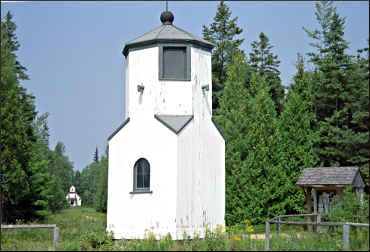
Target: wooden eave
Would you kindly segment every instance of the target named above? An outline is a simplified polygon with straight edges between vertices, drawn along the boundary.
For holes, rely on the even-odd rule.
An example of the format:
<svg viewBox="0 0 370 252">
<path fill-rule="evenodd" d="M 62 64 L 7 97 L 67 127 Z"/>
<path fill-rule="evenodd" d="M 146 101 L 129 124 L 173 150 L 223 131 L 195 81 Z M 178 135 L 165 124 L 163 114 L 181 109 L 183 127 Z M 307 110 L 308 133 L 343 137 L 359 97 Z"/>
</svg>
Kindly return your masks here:
<svg viewBox="0 0 370 252">
<path fill-rule="evenodd" d="M 349 186 L 349 184 L 307 184 L 303 185 L 297 185 L 303 188 L 307 188 L 322 189 L 330 189 L 341 188 Z"/>
</svg>

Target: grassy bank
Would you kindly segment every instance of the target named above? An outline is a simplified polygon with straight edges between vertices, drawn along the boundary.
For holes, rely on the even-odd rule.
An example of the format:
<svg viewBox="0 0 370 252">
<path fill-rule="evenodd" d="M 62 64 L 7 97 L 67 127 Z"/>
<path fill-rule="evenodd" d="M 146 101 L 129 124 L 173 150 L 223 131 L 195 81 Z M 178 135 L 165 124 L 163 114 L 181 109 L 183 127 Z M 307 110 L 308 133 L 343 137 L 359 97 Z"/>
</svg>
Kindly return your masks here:
<svg viewBox="0 0 370 252">
<path fill-rule="evenodd" d="M 208 232 L 205 239 L 198 239 L 178 241 L 174 241 L 169 237 L 164 237 L 160 240 L 155 240 L 153 235 L 149 233 L 147 239 L 143 240 L 120 241 L 114 243 L 111 236 L 105 232 L 106 222 L 106 215 L 89 208 L 75 208 L 62 211 L 45 219 L 42 223 L 47 224 L 56 224 L 59 228 L 59 242 L 57 246 L 57 250 L 164 250 L 176 251 L 203 250 L 264 250 L 265 246 L 265 239 L 255 239 L 257 234 L 264 233 L 264 225 L 251 226 L 247 221 L 241 225 L 231 227 L 227 228 L 227 232 L 221 232 L 221 228 L 214 233 Z M 274 225 L 272 225 L 272 237 L 270 245 L 271 250 L 342 250 L 343 246 L 342 231 L 341 227 L 328 233 L 326 229 L 319 233 L 304 232 L 302 227 L 282 225 L 281 229 L 283 234 L 280 236 L 274 235 Z M 53 237 L 53 233 L 52 229 L 19 229 L 17 230 L 2 230 L 1 250 L 52 250 Z M 369 237 L 368 228 L 361 228 L 359 229 L 352 229 L 350 240 L 352 250 L 363 250 L 368 251 L 369 247 Z"/>
</svg>

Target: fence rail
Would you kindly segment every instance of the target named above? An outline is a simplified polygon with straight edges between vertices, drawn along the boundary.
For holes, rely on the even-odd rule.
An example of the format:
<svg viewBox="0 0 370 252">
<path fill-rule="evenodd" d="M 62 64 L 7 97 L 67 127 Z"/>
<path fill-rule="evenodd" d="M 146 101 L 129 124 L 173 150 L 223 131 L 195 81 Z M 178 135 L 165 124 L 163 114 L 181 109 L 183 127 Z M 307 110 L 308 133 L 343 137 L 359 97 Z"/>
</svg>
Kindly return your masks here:
<svg viewBox="0 0 370 252">
<path fill-rule="evenodd" d="M 281 224 L 292 225 L 302 225 L 325 226 L 343 226 L 343 241 L 344 243 L 343 250 L 349 250 L 349 242 L 350 226 L 367 227 L 369 227 L 369 224 L 363 223 L 338 222 L 320 222 L 321 218 L 319 214 L 298 214 L 296 215 L 284 215 L 275 217 L 267 221 L 266 222 L 266 232 L 265 236 L 266 240 L 265 249 L 269 251 L 270 245 L 270 224 L 276 224 L 276 233 L 280 235 L 280 226 Z M 316 222 L 308 222 L 288 221 L 281 221 L 281 218 L 287 218 L 289 217 L 316 217 Z"/>
<path fill-rule="evenodd" d="M 34 225 L 1 225 L 1 229 L 11 229 L 28 228 L 53 228 L 54 233 L 53 244 L 53 249 L 56 250 L 56 246 L 58 242 L 59 236 L 59 228 L 55 225 L 57 224 L 42 225 L 44 224 L 38 224 Z"/>
</svg>

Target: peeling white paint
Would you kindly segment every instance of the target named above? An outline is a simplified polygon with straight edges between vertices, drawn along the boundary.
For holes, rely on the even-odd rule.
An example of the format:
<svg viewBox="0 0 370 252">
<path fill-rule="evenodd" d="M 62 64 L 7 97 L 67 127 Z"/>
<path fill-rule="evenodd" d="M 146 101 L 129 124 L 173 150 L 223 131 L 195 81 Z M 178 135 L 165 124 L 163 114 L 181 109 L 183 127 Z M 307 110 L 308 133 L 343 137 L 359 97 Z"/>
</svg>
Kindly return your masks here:
<svg viewBox="0 0 370 252">
<path fill-rule="evenodd" d="M 173 239 L 184 239 L 184 232 L 192 238 L 197 232 L 200 236 L 204 235 L 206 222 L 210 222 L 210 228 L 215 228 L 216 224 L 224 225 L 225 203 L 225 141 L 211 121 L 212 109 L 211 53 L 191 46 L 191 81 L 159 81 L 159 50 L 157 46 L 140 50 L 131 51 L 127 57 L 126 66 L 126 117 L 130 117 L 130 121 L 109 142 L 108 198 L 107 221 L 107 231 L 114 231 L 114 239 L 124 239 L 144 238 L 148 230 L 160 235 L 166 235 L 170 233 Z M 133 168 L 135 163 L 140 157 L 148 160 L 150 164 L 150 188 L 153 193 L 139 194 L 129 194 L 133 189 Z M 193 120 L 177 135 L 154 118 L 154 114 L 173 115 L 194 115 Z M 144 85 L 144 90 L 141 94 L 137 90 L 137 85 Z M 201 87 L 209 84 L 209 91 L 204 92 Z"/>
</svg>

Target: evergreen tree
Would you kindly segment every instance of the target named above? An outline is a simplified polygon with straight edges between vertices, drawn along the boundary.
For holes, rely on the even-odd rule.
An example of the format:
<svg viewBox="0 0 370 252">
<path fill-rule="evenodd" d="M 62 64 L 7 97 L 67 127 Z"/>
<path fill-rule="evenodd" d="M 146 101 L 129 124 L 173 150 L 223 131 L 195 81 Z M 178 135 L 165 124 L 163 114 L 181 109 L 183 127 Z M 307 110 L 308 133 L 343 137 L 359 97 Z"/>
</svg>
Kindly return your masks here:
<svg viewBox="0 0 370 252">
<path fill-rule="evenodd" d="M 351 157 L 349 160 L 350 163 L 360 166 L 360 168 L 365 180 L 367 193 L 369 193 L 370 180 L 369 167 L 369 111 L 365 109 L 369 107 L 369 48 L 367 47 L 362 49 L 358 50 L 358 55 L 351 67 L 350 73 L 352 76 L 350 84 L 352 86 L 351 91 L 352 98 L 346 107 L 350 110 L 351 120 L 348 124 L 352 127 L 348 127 L 357 133 L 349 136 L 353 137 L 352 144 L 345 150 L 350 152 Z M 368 45 L 370 41 L 367 39 Z"/>
<path fill-rule="evenodd" d="M 89 166 L 86 166 L 86 167 L 82 169 L 81 174 L 80 192 L 80 196 L 82 200 L 84 206 L 91 206 L 90 203 L 90 189 L 91 185 L 90 172 Z"/>
<path fill-rule="evenodd" d="M 212 53 L 212 90 L 213 94 L 212 99 L 212 106 L 215 114 L 217 114 L 217 110 L 219 107 L 219 97 L 221 97 L 224 88 L 226 77 L 226 68 L 227 64 L 231 63 L 233 52 L 237 51 L 244 39 L 235 39 L 235 36 L 240 35 L 243 30 L 236 24 L 238 17 L 236 17 L 231 19 L 231 12 L 228 6 L 222 0 L 218 6 L 216 15 L 214 18 L 214 22 L 210 24 L 209 28 L 203 25 L 203 38 L 217 45 L 216 46 Z"/>
<path fill-rule="evenodd" d="M 78 170 L 73 172 L 72 184 L 76 187 L 76 191 L 79 190 L 80 190 L 81 180 L 81 172 Z"/>
<path fill-rule="evenodd" d="M 262 31 L 259 36 L 259 41 L 253 41 L 251 45 L 252 45 L 252 51 L 249 55 L 250 59 L 250 63 L 252 70 L 265 78 L 267 83 L 270 87 L 270 94 L 275 104 L 276 111 L 280 114 L 283 100 L 284 96 L 284 89 L 282 85 L 280 77 L 279 78 L 280 73 L 279 69 L 280 62 L 277 58 L 277 55 L 275 55 L 270 51 L 273 47 L 269 42 L 268 38 Z"/>
<path fill-rule="evenodd" d="M 45 186 L 43 194 L 44 194 L 47 202 L 47 206 L 48 210 L 54 213 L 57 211 L 67 207 L 67 203 L 65 199 L 65 193 L 63 190 L 62 186 L 61 178 L 57 177 L 57 173 L 51 169 L 52 166 L 55 162 L 55 157 L 54 153 L 50 150 L 48 146 L 49 142 L 49 128 L 47 124 L 48 113 L 45 113 L 35 119 L 34 126 L 35 133 L 38 138 L 37 144 L 33 151 L 39 157 L 38 161 L 43 163 L 44 167 L 44 172 L 47 173 L 47 182 Z M 38 174 L 42 174 L 39 171 Z M 31 168 L 33 165 L 30 165 Z"/>
<path fill-rule="evenodd" d="M 67 193 L 62 190 L 62 182 L 60 178 L 54 175 L 51 175 L 51 177 L 48 189 L 48 209 L 53 213 L 57 212 L 57 211 L 68 207 L 68 204 L 66 199 L 66 195 Z"/>
<path fill-rule="evenodd" d="M 305 60 L 303 56 L 299 53 L 297 55 L 297 59 L 296 66 L 297 72 L 293 78 L 293 82 L 288 88 L 288 93 L 294 92 L 300 95 L 304 100 L 305 101 L 310 103 L 311 104 L 311 108 L 313 108 L 312 105 L 313 98 L 312 79 L 312 72 L 306 71 L 305 68 Z"/>
<path fill-rule="evenodd" d="M 28 79 L 28 77 L 25 73 L 26 68 L 21 65 L 17 60 L 16 52 L 19 47 L 15 33 L 16 25 L 12 20 L 12 16 L 9 11 L 1 23 L 1 116 L 0 140 L 1 170 L 1 192 L 4 221 L 12 222 L 18 219 L 29 219 L 40 215 L 44 205 L 43 196 L 39 195 L 38 192 L 43 192 L 44 180 L 43 163 L 38 163 L 39 159 L 32 150 L 37 140 L 33 127 L 33 121 L 38 113 L 35 111 L 34 98 L 32 95 L 26 93 L 26 89 L 20 85 L 20 81 Z M 30 167 L 30 164 L 35 165 Z M 36 182 L 40 179 L 39 183 Z"/>
<path fill-rule="evenodd" d="M 300 188 L 295 185 L 303 169 L 310 167 L 315 167 L 318 163 L 318 158 L 313 149 L 314 144 L 319 140 L 313 129 L 313 125 L 315 121 L 315 115 L 313 109 L 312 96 L 312 92 L 310 84 L 310 72 L 305 72 L 303 58 L 299 57 L 297 67 L 297 74 L 293 77 L 294 81 L 290 88 L 285 101 L 283 105 L 283 109 L 279 119 L 278 127 L 280 139 L 279 150 L 276 154 L 279 165 L 284 171 L 286 175 L 286 179 L 284 179 L 283 196 L 279 203 L 285 210 L 287 214 L 305 212 L 304 204 L 305 199 Z"/>
<path fill-rule="evenodd" d="M 226 157 L 225 164 L 226 171 L 225 175 L 226 183 L 226 212 L 225 217 L 227 226 L 242 221 L 244 216 L 240 216 L 243 210 L 245 201 L 245 194 L 241 187 L 246 183 L 243 180 L 244 176 L 241 173 L 241 168 L 246 155 L 247 155 L 246 148 L 245 134 L 248 130 L 249 122 L 248 118 L 247 93 L 241 73 L 245 70 L 246 63 L 244 59 L 244 55 L 237 53 L 233 59 L 232 63 L 228 65 L 227 78 L 224 91 L 220 100 L 220 113 L 214 117 L 221 128 L 226 137 L 226 148 L 225 152 Z"/>
<path fill-rule="evenodd" d="M 251 74 L 249 90 L 245 86 L 245 80 L 242 73 L 248 68 L 243 53 L 235 54 L 234 61 L 227 67 L 227 78 L 223 95 L 220 101 L 220 114 L 216 118 L 226 137 L 226 221 L 227 225 L 239 223 L 246 219 L 250 220 L 254 223 L 259 223 L 269 217 L 284 213 L 285 204 L 279 204 L 288 189 L 284 189 L 286 177 L 285 171 L 279 164 L 278 156 L 280 140 L 279 133 L 276 129 L 278 125 L 277 116 L 272 99 L 270 98 L 268 85 L 263 77 L 254 73 Z"/>
<path fill-rule="evenodd" d="M 242 173 L 246 182 L 244 189 L 246 197 L 244 201 L 245 207 L 243 211 L 245 217 L 255 223 L 259 223 L 264 221 L 268 218 L 285 213 L 284 204 L 280 203 L 284 200 L 284 192 L 289 190 L 287 183 L 287 177 L 284 169 L 280 165 L 277 154 L 280 153 L 279 145 L 281 137 L 277 129 L 278 123 L 277 112 L 276 114 L 274 103 L 269 94 L 270 88 L 265 79 L 259 75 L 252 74 L 250 91 L 256 94 L 250 97 L 248 102 L 251 109 L 248 118 L 250 121 L 245 140 L 247 144 L 247 155 L 242 167 L 243 171 Z"/>
<path fill-rule="evenodd" d="M 58 169 L 55 164 L 56 160 L 54 153 L 49 148 L 49 135 L 47 123 L 48 112 L 36 118 L 37 114 L 34 103 L 34 97 L 26 92 L 25 88 L 20 85 L 20 81 L 29 79 L 25 73 L 26 69 L 17 60 L 16 52 L 19 47 L 15 33 L 16 26 L 9 11 L 1 23 L 1 66 L 2 70 L 1 79 L 1 127 L 0 131 L 1 183 L 1 201 L 3 212 L 1 213 L 6 222 L 13 222 L 18 219 L 25 221 L 46 216 L 50 210 L 54 212 L 64 207 L 66 203 L 62 182 L 68 181 L 64 176 L 58 177 L 63 169 Z"/>
<path fill-rule="evenodd" d="M 307 33 L 316 42 L 309 44 L 318 50 L 314 52 L 309 53 L 310 61 L 314 64 L 315 68 L 314 74 L 312 79 L 313 83 L 314 102 L 317 121 L 317 133 L 320 137 L 320 141 L 316 148 L 323 166 L 347 166 L 356 165 L 363 166 L 368 165 L 368 151 L 369 147 L 368 138 L 368 80 L 362 78 L 365 68 L 353 59 L 355 58 L 345 53 L 349 43 L 344 39 L 344 32 L 345 18 L 341 18 L 331 2 L 324 1 L 316 4 L 316 18 L 320 26 L 320 30 L 310 31 L 304 28 Z"/>
<path fill-rule="evenodd" d="M 94 162 L 82 169 L 81 176 L 80 195 L 83 201 L 85 206 L 94 207 L 98 206 L 95 202 L 97 195 L 99 184 L 101 180 L 102 172 L 102 167 L 101 169 L 102 164 Z"/>
<path fill-rule="evenodd" d="M 53 155 L 52 161 L 54 162 L 50 165 L 51 173 L 58 177 L 62 183 L 61 185 L 61 189 L 66 195 L 69 190 L 72 183 L 73 170 L 73 166 L 72 162 L 69 161 L 68 157 L 64 155 L 65 153 L 65 146 L 62 142 L 58 142 L 56 145 L 52 155 Z"/>
<path fill-rule="evenodd" d="M 96 193 L 94 205 L 96 210 L 100 212 L 106 212 L 107 210 L 107 195 L 108 183 L 107 185 L 108 160 L 104 155 L 101 159 L 100 166 L 100 175 L 97 182 L 96 187 Z"/>
<path fill-rule="evenodd" d="M 94 162 L 99 163 L 98 150 L 97 146 L 94 154 L 94 160 L 93 158 Z"/>
</svg>

